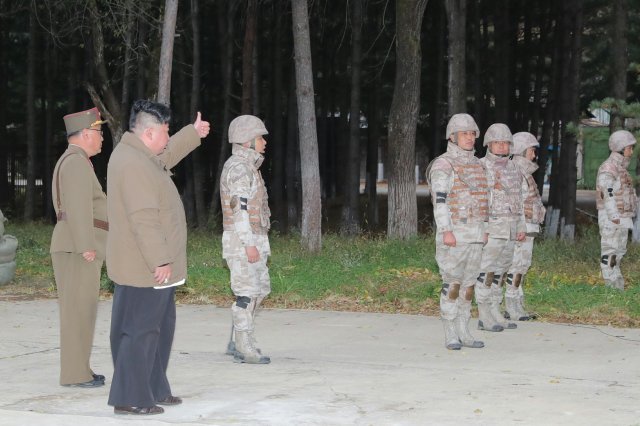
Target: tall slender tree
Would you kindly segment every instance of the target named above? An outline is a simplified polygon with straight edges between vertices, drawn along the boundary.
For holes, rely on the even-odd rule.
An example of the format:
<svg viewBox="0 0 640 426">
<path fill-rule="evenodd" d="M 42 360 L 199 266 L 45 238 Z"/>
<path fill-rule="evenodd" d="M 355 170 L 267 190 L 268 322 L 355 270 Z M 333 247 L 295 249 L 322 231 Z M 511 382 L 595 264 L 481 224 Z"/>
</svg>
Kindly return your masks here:
<svg viewBox="0 0 640 426">
<path fill-rule="evenodd" d="M 158 90 L 157 101 L 165 104 L 170 105 L 172 65 L 173 61 L 173 50 L 175 35 L 176 24 L 178 8 L 178 0 L 165 0 L 165 5 L 163 26 L 162 35 L 162 42 L 160 56 L 158 84 Z"/>
<path fill-rule="evenodd" d="M 295 62 L 296 86 L 298 113 L 302 185 L 302 224 L 301 235 L 303 247 L 312 253 L 320 250 L 322 245 L 321 234 L 321 200 L 318 149 L 314 96 L 313 74 L 311 54 L 309 22 L 307 4 L 307 0 L 292 0 L 292 16 Z"/>
<path fill-rule="evenodd" d="M 445 0 L 449 39 L 448 46 L 448 112 L 450 116 L 457 113 L 466 112 L 466 30 L 467 0 Z"/>
<path fill-rule="evenodd" d="M 360 210 L 359 206 L 360 184 L 360 124 L 362 57 L 363 0 L 351 0 L 352 6 L 352 14 L 351 25 L 352 29 L 350 106 L 349 113 L 349 127 L 347 173 L 345 196 L 345 202 L 343 208 L 342 232 L 348 235 L 355 235 L 360 233 Z"/>
<path fill-rule="evenodd" d="M 417 235 L 417 205 L 414 167 L 415 163 L 415 143 L 419 106 L 421 66 L 420 32 L 427 0 L 398 0 L 396 4 L 396 70 L 394 91 L 389 119 L 388 154 L 389 171 L 388 190 L 388 221 L 387 234 L 389 238 L 407 239 Z"/>
</svg>

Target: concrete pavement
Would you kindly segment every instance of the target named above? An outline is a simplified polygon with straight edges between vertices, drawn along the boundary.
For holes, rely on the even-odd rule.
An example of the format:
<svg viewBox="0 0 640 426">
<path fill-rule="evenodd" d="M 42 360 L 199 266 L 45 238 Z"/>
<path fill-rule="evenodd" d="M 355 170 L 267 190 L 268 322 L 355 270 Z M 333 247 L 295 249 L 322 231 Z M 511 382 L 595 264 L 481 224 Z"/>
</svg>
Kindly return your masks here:
<svg viewBox="0 0 640 426">
<path fill-rule="evenodd" d="M 185 398 L 181 406 L 167 407 L 162 415 L 146 417 L 116 416 L 106 404 L 112 370 L 108 337 L 111 303 L 100 302 L 92 365 L 95 371 L 107 376 L 107 386 L 95 389 L 64 388 L 58 385 L 58 311 L 56 300 L 0 302 L 0 425 L 157 425 L 178 424 L 201 425 L 534 425 L 640 425 L 640 330 L 520 322 L 518 329 L 495 333 L 472 331 L 487 344 L 484 349 L 445 350 L 440 320 L 425 316 L 288 310 L 264 310 L 258 317 L 257 337 L 263 352 L 273 357 L 270 365 L 236 365 L 223 352 L 228 337 L 230 318 L 228 310 L 211 306 L 178 306 L 176 337 L 168 374 L 174 394 Z"/>
</svg>

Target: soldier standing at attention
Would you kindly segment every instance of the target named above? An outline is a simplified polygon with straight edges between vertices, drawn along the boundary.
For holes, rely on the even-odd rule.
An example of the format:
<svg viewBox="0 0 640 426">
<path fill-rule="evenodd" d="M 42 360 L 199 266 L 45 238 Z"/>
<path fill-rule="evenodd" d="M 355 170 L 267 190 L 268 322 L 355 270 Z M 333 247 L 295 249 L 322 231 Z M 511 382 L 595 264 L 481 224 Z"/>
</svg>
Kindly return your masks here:
<svg viewBox="0 0 640 426">
<path fill-rule="evenodd" d="M 546 210 L 544 206 L 533 174 L 539 167 L 536 161 L 536 148 L 540 146 L 535 136 L 527 132 L 520 132 L 513 135 L 512 160 L 520 172 L 523 179 L 522 188 L 526 226 L 526 236 L 525 241 L 516 241 L 512 262 L 507 275 L 505 297 L 506 310 L 510 319 L 524 321 L 531 319 L 531 315 L 524 310 L 524 294 L 523 289 L 524 277 L 531 266 L 534 238 L 540 231 L 540 224 L 543 223 Z"/>
<path fill-rule="evenodd" d="M 236 298 L 231 308 L 232 314 L 232 324 L 231 335 L 226 354 L 233 355 L 235 362 L 255 364 L 270 364 L 270 358 L 262 354 L 256 346 L 254 335 L 254 320 L 258 308 L 271 289 L 267 260 L 271 253 L 268 236 L 270 225 L 270 213 L 266 188 L 259 169 L 263 161 L 267 142 L 263 137 L 268 133 L 263 122 L 259 118 L 249 115 L 243 115 L 234 119 L 229 126 L 229 141 L 232 145 L 232 155 L 225 163 L 222 171 L 220 183 L 220 192 L 223 217 L 223 234 L 222 238 L 223 256 L 230 270 L 231 288 Z"/>
<path fill-rule="evenodd" d="M 637 201 L 632 178 L 627 170 L 637 139 L 627 130 L 620 130 L 611 134 L 608 143 L 611 154 L 603 163 L 598 170 L 596 185 L 596 203 L 598 211 L 598 221 L 601 238 L 601 272 L 606 285 L 624 291 L 624 280 L 620 268 L 620 264 L 626 250 L 629 229 L 633 227 L 632 218 L 636 215 Z"/>
<path fill-rule="evenodd" d="M 107 220 L 107 198 L 94 172 L 90 157 L 100 153 L 103 139 L 101 125 L 107 121 L 102 121 L 97 107 L 89 110 L 63 116 L 69 145 L 58 161 L 54 169 L 52 187 L 52 198 L 57 218 L 57 223 L 52 234 L 50 250 L 58 295 L 60 315 L 60 358 L 61 364 L 60 385 L 90 388 L 104 386 L 105 376 L 94 373 L 89 366 L 96 320 L 101 268 L 105 258 L 108 225 Z"/>
<path fill-rule="evenodd" d="M 454 114 L 448 122 L 446 132 L 448 143 L 446 152 L 434 160 L 427 169 L 426 176 L 430 186 L 436 226 L 436 259 L 443 282 L 440 298 L 440 308 L 445 334 L 445 347 L 450 350 L 459 350 L 462 346 L 474 348 L 483 348 L 485 343 L 475 340 L 468 329 L 475 284 L 480 265 L 482 247 L 485 241 L 485 223 L 488 218 L 488 196 L 486 176 L 478 158 L 474 157 L 474 143 L 480 132 L 473 118 L 467 114 Z"/>
<path fill-rule="evenodd" d="M 524 241 L 526 236 L 526 228 L 523 209 L 522 186 L 522 176 L 514 163 L 509 159 L 510 149 L 513 142 L 511 131 L 505 124 L 495 123 L 488 128 L 484 136 L 483 145 L 488 147 L 486 154 L 480 161 L 485 169 L 488 182 L 490 198 L 489 207 L 489 222 L 486 230 L 487 242 L 482 252 L 482 257 L 476 293 L 479 315 L 478 329 L 490 331 L 501 331 L 505 328 L 516 328 L 517 324 L 506 321 L 500 311 L 503 296 L 502 291 L 508 270 L 512 261 L 516 241 Z"/>
</svg>

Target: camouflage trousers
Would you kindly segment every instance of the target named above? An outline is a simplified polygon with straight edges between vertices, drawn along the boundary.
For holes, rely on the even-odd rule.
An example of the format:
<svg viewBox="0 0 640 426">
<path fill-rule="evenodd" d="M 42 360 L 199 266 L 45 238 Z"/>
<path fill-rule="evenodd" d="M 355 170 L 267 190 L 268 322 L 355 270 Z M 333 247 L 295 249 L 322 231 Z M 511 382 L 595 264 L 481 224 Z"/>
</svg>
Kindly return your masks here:
<svg viewBox="0 0 640 426">
<path fill-rule="evenodd" d="M 481 273 L 477 276 L 476 295 L 476 303 L 502 302 L 502 290 L 503 282 L 502 277 L 508 270 L 512 262 L 515 245 L 515 240 L 495 238 L 489 237 L 488 241 L 482 251 L 482 256 L 479 269 Z"/>
<path fill-rule="evenodd" d="M 606 226 L 600 228 L 601 242 L 601 261 L 600 265 L 603 278 L 606 284 L 615 288 L 624 289 L 624 280 L 620 268 L 621 261 L 626 252 L 627 243 L 629 230 L 625 228 L 611 227 Z"/>
<path fill-rule="evenodd" d="M 512 278 L 519 274 L 524 277 L 530 268 L 532 261 L 532 256 L 534 241 L 535 238 L 531 236 L 527 236 L 524 242 L 516 241 L 515 244 L 513 257 L 511 265 L 508 270 L 508 273 Z M 513 285 L 508 285 L 506 291 L 506 297 L 511 297 L 515 298 L 523 296 L 522 284 L 516 287 Z M 506 284 L 511 284 L 508 280 Z M 510 280 L 512 284 L 514 280 Z"/>
<path fill-rule="evenodd" d="M 436 259 L 443 282 L 440 298 L 441 319 L 452 320 L 461 314 L 466 314 L 470 309 L 474 291 L 474 287 L 480 264 L 482 249 L 482 243 L 459 243 L 454 247 L 445 246 L 442 242 L 436 242 Z"/>
<path fill-rule="evenodd" d="M 260 259 L 254 263 L 249 263 L 246 256 L 242 257 L 227 257 L 226 261 L 230 270 L 231 284 L 231 288 L 237 300 L 231 306 L 233 322 L 234 326 L 237 331 L 253 331 L 253 319 L 256 309 L 265 297 L 270 293 L 271 289 L 269 273 L 267 262 L 268 256 L 262 252 Z"/>
</svg>

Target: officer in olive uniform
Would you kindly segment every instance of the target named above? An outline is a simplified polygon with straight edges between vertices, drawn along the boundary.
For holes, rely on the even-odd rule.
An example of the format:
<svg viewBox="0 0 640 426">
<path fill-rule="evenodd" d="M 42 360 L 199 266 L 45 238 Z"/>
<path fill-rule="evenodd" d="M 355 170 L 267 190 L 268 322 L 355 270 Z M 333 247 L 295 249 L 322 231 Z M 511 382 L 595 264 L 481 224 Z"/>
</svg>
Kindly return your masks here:
<svg viewBox="0 0 640 426">
<path fill-rule="evenodd" d="M 104 376 L 96 374 L 90 369 L 90 358 L 96 320 L 101 268 L 105 258 L 106 240 L 108 228 L 106 207 L 107 199 L 94 172 L 90 157 L 100 153 L 103 139 L 101 125 L 105 123 L 96 107 L 89 110 L 67 115 L 64 119 L 69 146 L 59 159 L 54 169 L 52 187 L 52 197 L 57 219 L 51 240 L 50 250 L 58 295 L 60 314 L 60 348 L 61 364 L 60 383 L 65 386 L 88 387 L 98 387 L 104 385 Z"/>
<path fill-rule="evenodd" d="M 231 157 L 226 161 L 221 174 L 220 193 L 223 216 L 223 257 L 229 266 L 231 277 L 231 288 L 236 298 L 232 306 L 232 331 L 226 354 L 234 355 L 234 361 L 255 364 L 268 364 L 271 360 L 257 348 L 254 336 L 254 319 L 258 308 L 271 289 L 267 262 L 270 251 L 268 233 L 270 226 L 270 213 L 266 188 L 259 169 L 264 159 L 266 140 L 262 137 L 268 133 L 263 123 L 259 118 L 249 115 L 243 115 L 234 119 L 229 126 L 229 143 L 233 144 Z"/>
</svg>

